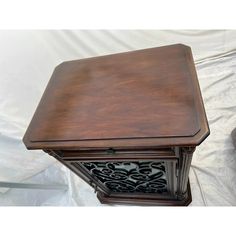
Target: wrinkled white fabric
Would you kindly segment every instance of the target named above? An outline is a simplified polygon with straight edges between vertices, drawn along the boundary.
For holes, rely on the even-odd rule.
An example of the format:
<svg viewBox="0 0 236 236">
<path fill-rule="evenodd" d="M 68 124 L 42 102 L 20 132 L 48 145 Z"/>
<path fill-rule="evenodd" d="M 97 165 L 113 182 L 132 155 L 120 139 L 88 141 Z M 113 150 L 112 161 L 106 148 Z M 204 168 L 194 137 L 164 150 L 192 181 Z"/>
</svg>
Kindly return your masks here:
<svg viewBox="0 0 236 236">
<path fill-rule="evenodd" d="M 45 190 L 13 189 L 9 190 L 0 188 L 0 205 L 65 205 L 94 206 L 101 205 L 97 199 L 92 189 L 80 179 L 52 158 L 41 151 L 27 151 L 22 142 L 22 138 L 55 66 L 64 61 L 153 47 L 177 43 L 189 45 L 192 49 L 206 111 L 210 126 L 211 134 L 197 149 L 194 155 L 190 172 L 190 179 L 193 199 L 192 206 L 201 205 L 236 205 L 236 153 L 233 147 L 230 135 L 231 131 L 236 127 L 236 31 L 221 30 L 215 31 L 196 30 L 162 31 L 113 31 L 0 31 L 0 169 L 0 181 L 15 182 L 58 183 L 68 183 L 69 191 L 51 190 Z"/>
</svg>

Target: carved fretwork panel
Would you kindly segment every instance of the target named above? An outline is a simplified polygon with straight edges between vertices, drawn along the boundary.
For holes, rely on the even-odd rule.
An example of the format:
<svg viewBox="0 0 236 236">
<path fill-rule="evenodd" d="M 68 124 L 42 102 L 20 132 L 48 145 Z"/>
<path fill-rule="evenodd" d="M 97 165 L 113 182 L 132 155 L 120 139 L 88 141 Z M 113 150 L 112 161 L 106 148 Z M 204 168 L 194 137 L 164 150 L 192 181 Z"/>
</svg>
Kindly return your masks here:
<svg viewBox="0 0 236 236">
<path fill-rule="evenodd" d="M 95 178 L 104 185 L 108 189 L 112 192 L 116 192 L 139 193 L 158 193 L 160 194 L 168 191 L 167 184 L 166 167 L 164 162 L 138 161 L 140 162 L 81 162 L 80 164 Z"/>
</svg>

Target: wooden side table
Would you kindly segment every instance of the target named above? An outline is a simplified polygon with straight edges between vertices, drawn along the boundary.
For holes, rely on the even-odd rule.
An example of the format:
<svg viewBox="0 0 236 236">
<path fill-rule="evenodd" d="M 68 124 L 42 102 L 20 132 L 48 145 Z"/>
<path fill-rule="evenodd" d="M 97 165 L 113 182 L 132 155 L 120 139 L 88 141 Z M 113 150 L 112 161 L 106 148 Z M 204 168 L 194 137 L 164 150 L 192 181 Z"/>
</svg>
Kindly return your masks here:
<svg viewBox="0 0 236 236">
<path fill-rule="evenodd" d="M 191 201 L 191 192 L 188 177 L 192 156 L 196 146 L 200 144 L 209 134 L 209 130 L 190 47 L 180 44 L 141 50 L 105 56 L 65 62 L 56 67 L 24 137 L 24 143 L 28 149 L 41 149 L 57 159 L 97 190 L 97 196 L 102 203 L 146 205 L 188 205 Z"/>
</svg>

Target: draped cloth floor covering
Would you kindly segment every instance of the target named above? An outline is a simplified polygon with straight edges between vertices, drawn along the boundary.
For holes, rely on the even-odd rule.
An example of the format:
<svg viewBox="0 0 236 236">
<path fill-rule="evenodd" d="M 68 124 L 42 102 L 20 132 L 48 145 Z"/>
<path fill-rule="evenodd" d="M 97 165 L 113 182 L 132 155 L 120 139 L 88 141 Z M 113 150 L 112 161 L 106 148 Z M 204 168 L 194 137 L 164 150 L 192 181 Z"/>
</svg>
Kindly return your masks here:
<svg viewBox="0 0 236 236">
<path fill-rule="evenodd" d="M 198 147 L 194 155 L 190 171 L 190 180 L 193 200 L 190 206 L 223 206 L 236 205 L 236 153 L 233 146 L 230 134 L 236 124 L 236 31 L 228 31 L 224 30 L 212 31 L 199 30 L 195 31 L 131 31 L 0 31 L 0 164 L 0 181 L 13 182 L 24 182 L 48 184 L 68 184 L 68 190 L 6 189 L 0 187 L 0 205 L 33 205 L 94 206 L 101 205 L 95 195 L 93 189 L 51 157 L 41 151 L 27 151 L 22 142 L 22 138 L 40 99 L 55 66 L 64 61 L 128 51 L 177 43 L 181 43 L 191 46 L 197 71 L 205 107 L 211 130 L 211 134 L 202 145 Z"/>
</svg>

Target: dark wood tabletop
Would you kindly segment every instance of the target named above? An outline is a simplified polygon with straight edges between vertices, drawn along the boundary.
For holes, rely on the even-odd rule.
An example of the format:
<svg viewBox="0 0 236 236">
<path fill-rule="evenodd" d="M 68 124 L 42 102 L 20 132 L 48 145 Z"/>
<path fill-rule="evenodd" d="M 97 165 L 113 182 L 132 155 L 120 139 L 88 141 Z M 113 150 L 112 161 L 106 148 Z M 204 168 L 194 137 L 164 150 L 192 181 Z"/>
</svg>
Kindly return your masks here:
<svg viewBox="0 0 236 236">
<path fill-rule="evenodd" d="M 28 149 L 96 148 L 111 147 L 156 146 L 175 146 L 182 145 L 195 146 L 200 144 L 209 134 L 209 130 L 190 47 L 180 44 L 97 57 L 65 62 L 56 67 L 35 113 L 24 137 L 24 141 Z"/>
</svg>

